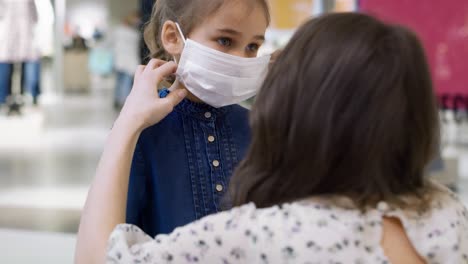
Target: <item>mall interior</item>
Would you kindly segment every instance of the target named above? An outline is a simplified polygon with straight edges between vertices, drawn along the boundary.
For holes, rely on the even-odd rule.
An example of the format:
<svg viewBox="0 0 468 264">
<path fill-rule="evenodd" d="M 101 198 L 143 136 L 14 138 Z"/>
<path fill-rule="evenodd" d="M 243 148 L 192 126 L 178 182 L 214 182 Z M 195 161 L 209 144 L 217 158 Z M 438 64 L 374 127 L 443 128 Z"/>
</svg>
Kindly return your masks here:
<svg viewBox="0 0 468 264">
<path fill-rule="evenodd" d="M 146 61 L 145 48 L 141 40 L 141 29 L 154 1 L 126 0 L 0 0 L 0 263 L 9 264 L 44 263 L 72 263 L 81 211 L 107 136 L 132 86 L 134 69 Z M 457 192 L 468 206 L 468 79 L 465 67 L 468 61 L 468 2 L 464 0 L 431 1 L 417 0 L 270 0 L 272 19 L 261 54 L 267 54 L 285 46 L 299 25 L 311 18 L 330 12 L 365 12 L 409 27 L 415 31 L 422 40 L 429 59 L 439 105 L 442 128 L 439 154 L 428 169 L 428 175 Z M 249 108 L 250 102 L 244 102 L 244 106 Z M 6 49 L 1 43 L 10 43 Z"/>
</svg>

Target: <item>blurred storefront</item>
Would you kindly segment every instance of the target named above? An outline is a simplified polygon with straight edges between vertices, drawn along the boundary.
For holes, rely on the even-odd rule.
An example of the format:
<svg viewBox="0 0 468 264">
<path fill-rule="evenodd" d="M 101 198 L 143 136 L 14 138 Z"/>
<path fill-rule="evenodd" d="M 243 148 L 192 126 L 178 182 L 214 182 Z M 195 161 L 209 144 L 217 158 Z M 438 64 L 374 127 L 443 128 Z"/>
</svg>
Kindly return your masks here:
<svg viewBox="0 0 468 264">
<path fill-rule="evenodd" d="M 267 41 L 262 51 L 264 53 L 270 53 L 277 49 L 284 47 L 299 26 L 307 20 L 315 16 L 330 12 L 349 12 L 356 11 L 358 7 L 358 0 L 278 0 L 269 0 L 272 18 L 271 25 L 267 32 Z"/>
</svg>

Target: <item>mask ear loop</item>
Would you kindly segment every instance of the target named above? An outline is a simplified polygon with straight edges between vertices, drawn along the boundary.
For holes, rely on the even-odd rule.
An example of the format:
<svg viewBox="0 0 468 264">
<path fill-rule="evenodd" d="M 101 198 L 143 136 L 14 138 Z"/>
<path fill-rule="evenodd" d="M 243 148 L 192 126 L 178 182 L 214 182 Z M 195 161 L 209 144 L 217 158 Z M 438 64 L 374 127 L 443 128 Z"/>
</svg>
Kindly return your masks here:
<svg viewBox="0 0 468 264">
<path fill-rule="evenodd" d="M 185 45 L 186 39 L 180 26 L 179 23 L 175 22 L 177 23 L 175 23 L 177 28 L 179 32 L 182 37 L 182 39 Z"/>
<path fill-rule="evenodd" d="M 175 22 L 177 28 L 182 38 L 184 45 L 186 44 L 186 40 L 181 28 L 179 24 L 180 23 Z M 175 56 L 173 58 L 175 63 L 178 64 L 178 62 Z"/>
<path fill-rule="evenodd" d="M 179 24 L 179 23 L 175 22 L 176 26 L 182 38 L 185 47 L 186 41 L 186 40 L 181 28 Z M 176 77 L 175 82 L 173 84 L 169 89 L 169 91 L 172 91 L 176 89 L 179 85 L 179 79 L 180 78 Z M 176 64 L 178 64 L 178 62 L 175 56 L 173 56 L 173 59 Z"/>
</svg>

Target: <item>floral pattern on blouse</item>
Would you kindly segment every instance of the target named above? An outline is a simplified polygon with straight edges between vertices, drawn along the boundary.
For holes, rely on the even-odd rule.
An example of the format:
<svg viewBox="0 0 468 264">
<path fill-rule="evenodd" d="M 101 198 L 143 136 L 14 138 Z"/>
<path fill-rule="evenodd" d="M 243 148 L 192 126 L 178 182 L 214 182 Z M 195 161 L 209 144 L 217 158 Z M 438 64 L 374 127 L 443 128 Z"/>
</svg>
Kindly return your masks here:
<svg viewBox="0 0 468 264">
<path fill-rule="evenodd" d="M 126 224 L 117 226 L 109 240 L 107 256 L 107 263 L 220 263 L 224 264 L 239 263 L 297 263 L 312 264 L 351 263 L 355 264 L 376 263 L 390 263 L 380 246 L 382 231 L 382 216 L 398 217 L 402 222 L 409 237 L 418 253 L 430 264 L 454 263 L 468 264 L 468 211 L 455 195 L 441 186 L 442 192 L 434 200 L 430 209 L 425 212 L 412 212 L 391 208 L 383 202 L 377 208 L 366 212 L 337 206 L 329 201 L 322 199 L 302 201 L 263 209 L 257 209 L 253 203 L 221 213 L 209 216 L 191 224 L 176 229 L 173 233 L 152 238 L 142 232 L 138 227 Z"/>
</svg>

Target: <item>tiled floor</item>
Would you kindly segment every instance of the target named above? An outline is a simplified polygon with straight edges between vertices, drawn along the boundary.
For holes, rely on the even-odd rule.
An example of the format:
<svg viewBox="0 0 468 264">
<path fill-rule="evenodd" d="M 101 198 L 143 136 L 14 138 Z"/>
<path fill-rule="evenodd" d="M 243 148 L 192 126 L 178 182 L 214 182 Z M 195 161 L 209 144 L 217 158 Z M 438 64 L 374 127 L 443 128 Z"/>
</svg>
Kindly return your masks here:
<svg viewBox="0 0 468 264">
<path fill-rule="evenodd" d="M 112 108 L 112 94 L 110 90 L 100 90 L 89 95 L 81 95 L 69 96 L 51 102 L 37 109 L 28 107 L 22 117 L 0 117 L 0 131 L 2 131 L 0 139 L 0 200 L 0 227 L 8 227 L 32 229 L 37 229 L 44 231 L 76 232 L 77 219 L 68 217 L 72 211 L 76 217 L 85 200 L 88 186 L 93 176 L 107 134 L 117 114 Z M 41 224 L 41 219 L 48 219 L 53 214 L 57 219 L 55 225 Z M 29 221 L 37 217 L 38 221 Z M 72 223 L 58 223 L 63 221 Z"/>
<path fill-rule="evenodd" d="M 89 184 L 92 178 L 108 132 L 117 114 L 112 108 L 112 91 L 103 89 L 87 95 L 74 95 L 61 98 L 50 98 L 39 108 L 26 107 L 22 117 L 8 117 L 0 114 L 0 263 L 4 264 L 55 263 L 72 263 L 77 229 L 81 210 L 85 200 Z"/>
<path fill-rule="evenodd" d="M 37 264 L 41 263 L 48 264 L 62 264 L 73 263 L 74 249 L 76 242 L 76 237 L 70 234 L 50 233 L 25 231 L 0 229 L 0 263 L 5 264 Z"/>
<path fill-rule="evenodd" d="M 108 132 L 117 114 L 112 108 L 112 92 L 104 89 L 93 92 L 88 95 L 78 95 L 47 99 L 45 104 L 38 109 L 27 108 L 23 117 L 10 118 L 5 116 L 0 117 L 0 264 L 47 263 L 72 263 L 76 231 L 78 226 L 80 211 L 84 203 L 88 187 L 93 175 Z M 468 149 L 463 136 L 468 132 L 468 127 L 460 127 L 448 125 L 444 131 L 444 156 L 452 160 L 445 165 L 451 174 L 458 172 L 461 176 L 457 186 L 464 201 L 468 204 Z"/>
</svg>

